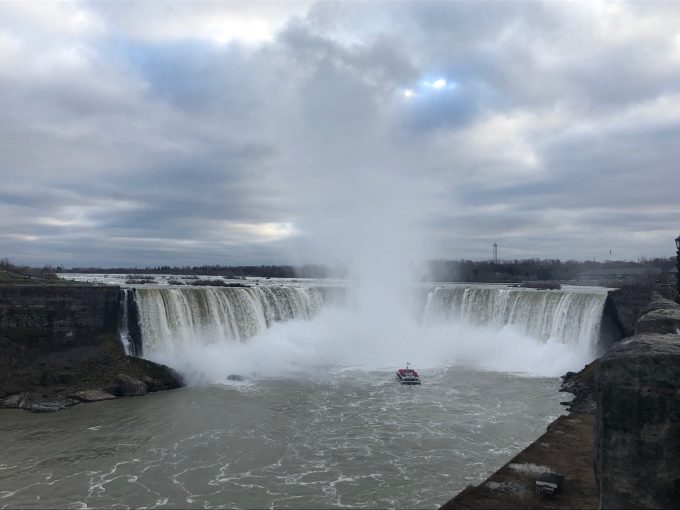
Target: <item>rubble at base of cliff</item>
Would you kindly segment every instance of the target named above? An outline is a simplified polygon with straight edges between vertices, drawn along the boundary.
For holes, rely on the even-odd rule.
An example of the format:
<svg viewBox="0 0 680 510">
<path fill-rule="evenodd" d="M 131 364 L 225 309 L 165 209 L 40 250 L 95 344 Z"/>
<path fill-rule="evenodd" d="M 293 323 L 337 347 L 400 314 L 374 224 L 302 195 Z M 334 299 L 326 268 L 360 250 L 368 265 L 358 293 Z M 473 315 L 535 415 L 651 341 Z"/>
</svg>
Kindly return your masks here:
<svg viewBox="0 0 680 510">
<path fill-rule="evenodd" d="M 37 413 L 55 412 L 80 403 L 103 401 L 125 396 L 140 396 L 147 393 L 177 388 L 183 384 L 180 376 L 168 367 L 126 354 L 118 332 L 120 311 L 124 295 L 119 287 L 66 284 L 45 285 L 34 283 L 20 285 L 0 284 L 0 403 L 0 408 L 22 409 Z"/>
<path fill-rule="evenodd" d="M 56 412 L 81 403 L 96 402 L 131 396 L 140 396 L 153 392 L 182 387 L 181 377 L 170 368 L 146 360 L 125 355 L 119 340 L 114 335 L 102 335 L 92 340 L 91 345 L 56 351 L 49 342 L 37 343 L 30 347 L 4 336 L 0 336 L 0 349 L 9 354 L 0 359 L 0 409 L 21 409 L 36 413 Z"/>
<path fill-rule="evenodd" d="M 595 375 L 597 368 L 597 359 L 584 367 L 580 372 L 568 372 L 562 377 L 561 392 L 570 393 L 575 397 L 570 401 L 561 403 L 566 406 L 568 412 L 594 414 L 596 406 L 595 397 Z"/>
</svg>

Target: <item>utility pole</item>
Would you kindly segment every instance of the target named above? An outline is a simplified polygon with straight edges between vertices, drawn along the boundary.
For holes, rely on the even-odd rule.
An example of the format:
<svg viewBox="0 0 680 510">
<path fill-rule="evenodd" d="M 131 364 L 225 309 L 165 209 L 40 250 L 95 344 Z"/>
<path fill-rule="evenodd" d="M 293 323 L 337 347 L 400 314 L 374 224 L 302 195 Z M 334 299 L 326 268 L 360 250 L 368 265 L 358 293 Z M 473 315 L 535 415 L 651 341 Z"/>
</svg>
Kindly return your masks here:
<svg viewBox="0 0 680 510">
<path fill-rule="evenodd" d="M 676 302 L 680 303 L 680 236 L 679 234 L 675 241 L 677 250 L 676 257 L 676 266 L 678 270 L 678 273 L 676 273 L 676 290 L 677 288 Z"/>
<path fill-rule="evenodd" d="M 497 264 L 498 260 L 497 253 L 497 246 L 498 246 L 496 242 L 494 242 L 492 246 L 493 246 L 493 260 L 494 264 Z"/>
</svg>

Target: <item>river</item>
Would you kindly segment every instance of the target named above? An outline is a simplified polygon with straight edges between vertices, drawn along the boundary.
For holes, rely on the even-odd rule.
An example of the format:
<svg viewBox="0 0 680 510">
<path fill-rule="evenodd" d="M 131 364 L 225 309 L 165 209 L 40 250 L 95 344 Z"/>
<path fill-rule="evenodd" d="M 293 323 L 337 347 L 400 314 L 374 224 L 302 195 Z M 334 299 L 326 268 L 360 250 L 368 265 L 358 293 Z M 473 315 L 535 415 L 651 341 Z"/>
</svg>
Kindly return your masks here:
<svg viewBox="0 0 680 510">
<path fill-rule="evenodd" d="M 77 406 L 57 413 L 37 415 L 16 409 L 0 412 L 0 508 L 198 508 L 211 507 L 244 508 L 304 508 L 359 507 L 435 508 L 469 484 L 477 484 L 544 431 L 547 424 L 562 412 L 557 378 L 528 377 L 461 367 L 422 370 L 423 386 L 406 388 L 395 383 L 391 372 L 347 370 L 331 370 L 301 379 L 275 378 L 204 386 Z"/>
</svg>

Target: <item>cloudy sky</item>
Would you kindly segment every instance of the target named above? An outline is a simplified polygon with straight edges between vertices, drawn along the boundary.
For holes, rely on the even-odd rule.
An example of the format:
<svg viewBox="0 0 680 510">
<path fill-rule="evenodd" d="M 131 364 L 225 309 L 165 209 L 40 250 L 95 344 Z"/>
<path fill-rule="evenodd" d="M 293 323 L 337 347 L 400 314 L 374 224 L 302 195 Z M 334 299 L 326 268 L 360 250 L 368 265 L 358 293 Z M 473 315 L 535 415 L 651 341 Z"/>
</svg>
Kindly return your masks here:
<svg viewBox="0 0 680 510">
<path fill-rule="evenodd" d="M 383 259 L 406 253 L 431 258 L 489 258 L 495 240 L 502 258 L 526 257 L 591 259 L 652 257 L 672 255 L 680 221 L 680 3 L 358 2 L 4 2 L 0 3 L 0 253 L 19 263 L 67 265 L 237 264 L 339 262 L 360 258 Z"/>
</svg>

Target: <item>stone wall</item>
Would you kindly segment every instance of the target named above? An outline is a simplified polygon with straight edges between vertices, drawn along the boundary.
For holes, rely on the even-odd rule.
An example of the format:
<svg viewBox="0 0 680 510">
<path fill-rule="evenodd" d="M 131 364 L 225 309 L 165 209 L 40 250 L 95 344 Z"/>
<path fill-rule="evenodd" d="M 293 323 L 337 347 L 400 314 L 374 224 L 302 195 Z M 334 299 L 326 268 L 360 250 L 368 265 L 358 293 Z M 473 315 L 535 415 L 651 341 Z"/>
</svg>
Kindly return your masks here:
<svg viewBox="0 0 680 510">
<path fill-rule="evenodd" d="M 52 342 L 66 346 L 81 344 L 89 338 L 102 333 L 113 333 L 117 332 L 120 309 L 121 292 L 119 287 L 105 286 L 55 285 L 0 285 L 0 333 L 19 340 L 22 336 L 29 338 L 43 338 Z"/>
</svg>

